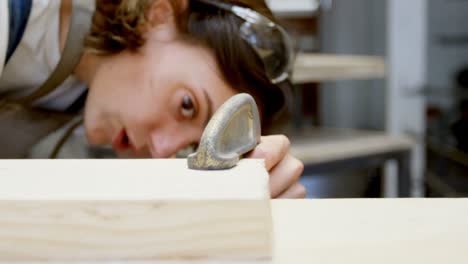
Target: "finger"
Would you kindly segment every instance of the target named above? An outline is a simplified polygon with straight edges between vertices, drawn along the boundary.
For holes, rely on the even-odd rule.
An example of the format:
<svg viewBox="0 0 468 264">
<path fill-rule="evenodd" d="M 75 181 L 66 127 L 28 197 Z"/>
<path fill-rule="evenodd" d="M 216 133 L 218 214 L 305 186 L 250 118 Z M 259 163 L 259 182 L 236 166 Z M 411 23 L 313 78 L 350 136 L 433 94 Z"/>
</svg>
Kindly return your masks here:
<svg viewBox="0 0 468 264">
<path fill-rule="evenodd" d="M 298 160 L 292 156 L 288 154 L 279 164 L 270 171 L 270 187 L 271 197 L 274 198 L 278 197 L 280 195 L 293 186 L 298 182 L 300 177 L 303 173 L 304 167 L 303 163 Z"/>
<path fill-rule="evenodd" d="M 307 192 L 306 188 L 301 184 L 299 183 L 297 183 L 283 193 L 277 198 L 282 199 L 301 199 L 306 198 Z"/>
<path fill-rule="evenodd" d="M 260 144 L 247 156 L 247 158 L 260 159 L 265 159 L 265 165 L 268 172 L 285 157 L 289 151 L 290 143 L 289 139 L 283 135 L 276 135 L 274 136 L 270 136 L 262 137 Z"/>
</svg>

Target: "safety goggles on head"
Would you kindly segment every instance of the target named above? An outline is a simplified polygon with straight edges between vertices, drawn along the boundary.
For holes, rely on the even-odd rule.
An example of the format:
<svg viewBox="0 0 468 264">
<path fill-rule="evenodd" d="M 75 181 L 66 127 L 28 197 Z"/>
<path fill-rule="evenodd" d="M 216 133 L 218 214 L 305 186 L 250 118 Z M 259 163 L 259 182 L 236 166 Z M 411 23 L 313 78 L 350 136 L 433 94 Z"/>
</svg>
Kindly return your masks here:
<svg viewBox="0 0 468 264">
<path fill-rule="evenodd" d="M 294 49 L 292 41 L 290 37 L 284 28 L 270 20 L 270 19 L 251 9 L 212 0 L 195 0 L 201 3 L 213 6 L 219 9 L 227 11 L 232 13 L 245 21 L 240 28 L 241 37 L 254 49 L 257 54 L 263 61 L 266 73 L 272 83 L 276 84 L 284 81 L 288 78 L 294 62 Z"/>
</svg>

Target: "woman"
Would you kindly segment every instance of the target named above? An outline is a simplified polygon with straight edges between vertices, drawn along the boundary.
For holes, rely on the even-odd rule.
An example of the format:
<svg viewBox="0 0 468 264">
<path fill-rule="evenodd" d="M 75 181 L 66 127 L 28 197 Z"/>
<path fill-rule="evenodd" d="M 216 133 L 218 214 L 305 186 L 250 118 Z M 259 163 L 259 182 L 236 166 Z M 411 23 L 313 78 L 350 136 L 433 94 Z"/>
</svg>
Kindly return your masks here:
<svg viewBox="0 0 468 264">
<path fill-rule="evenodd" d="M 212 114 L 225 101 L 236 93 L 247 92 L 253 95 L 258 103 L 263 125 L 268 125 L 272 117 L 284 103 L 284 97 L 278 87 L 272 83 L 266 73 L 261 59 L 238 33 L 243 22 L 239 17 L 206 1 L 190 0 L 98 0 L 89 9 L 94 10 L 91 30 L 85 40 L 86 51 L 81 57 L 72 77 L 67 80 L 51 94 L 34 102 L 34 106 L 48 109 L 61 110 L 69 108 L 86 88 L 88 92 L 84 114 L 84 122 L 88 141 L 94 145 L 112 145 L 116 152 L 131 152 L 137 156 L 151 156 L 155 158 L 169 158 L 180 150 L 199 141 L 204 128 Z M 7 55 L 7 62 L 0 79 L 0 94 L 21 94 L 21 90 L 36 87 L 48 77 L 60 56 L 60 51 L 64 49 L 69 27 L 72 4 L 70 0 L 34 0 L 32 4 L 27 25 L 21 40 L 12 55 Z M 284 136 L 263 137 L 257 148 L 249 156 L 253 158 L 264 158 L 271 177 L 271 197 L 297 198 L 306 196 L 304 188 L 298 181 L 303 169 L 302 163 L 288 154 L 289 142 Z M 264 1 L 244 0 L 215 1 L 250 8 L 266 16 L 272 17 Z M 26 1 L 10 1 L 10 13 L 13 5 Z"/>
</svg>

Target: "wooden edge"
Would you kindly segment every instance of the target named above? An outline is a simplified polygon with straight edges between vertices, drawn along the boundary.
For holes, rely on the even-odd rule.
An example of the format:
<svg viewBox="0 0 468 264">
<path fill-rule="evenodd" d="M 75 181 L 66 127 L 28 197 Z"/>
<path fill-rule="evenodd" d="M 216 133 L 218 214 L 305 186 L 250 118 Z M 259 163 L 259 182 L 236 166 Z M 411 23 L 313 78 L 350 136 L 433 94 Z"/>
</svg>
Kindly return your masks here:
<svg viewBox="0 0 468 264">
<path fill-rule="evenodd" d="M 222 171 L 194 171 L 186 169 L 186 160 L 89 160 L 85 161 L 62 160 L 58 161 L 0 161 L 0 260 L 9 261 L 41 260 L 46 261 L 136 260 L 141 261 L 166 260 L 269 260 L 272 255 L 272 224 L 268 176 L 262 160 L 244 160 L 233 169 Z"/>
</svg>

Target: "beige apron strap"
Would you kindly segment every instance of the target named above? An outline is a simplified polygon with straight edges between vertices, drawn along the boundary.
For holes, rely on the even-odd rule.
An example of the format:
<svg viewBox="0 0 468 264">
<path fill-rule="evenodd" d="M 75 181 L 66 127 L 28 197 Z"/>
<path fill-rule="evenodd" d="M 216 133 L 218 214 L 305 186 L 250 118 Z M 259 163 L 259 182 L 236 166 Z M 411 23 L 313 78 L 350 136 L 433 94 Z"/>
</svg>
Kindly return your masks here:
<svg viewBox="0 0 468 264">
<path fill-rule="evenodd" d="M 42 139 L 54 131 L 55 131 L 67 123 L 72 120 L 73 116 L 55 112 L 27 108 L 19 104 L 0 100 L 0 159 L 11 158 L 25 158 L 30 149 Z"/>
<path fill-rule="evenodd" d="M 79 3 L 82 0 L 73 0 L 72 14 L 70 23 L 70 27 L 65 46 L 60 60 L 53 72 L 41 87 L 25 97 L 15 100 L 16 101 L 24 105 L 31 105 L 35 101 L 49 94 L 66 80 L 73 72 L 80 61 L 84 48 L 84 42 L 86 34 L 89 32 L 91 26 L 93 13 L 86 9 L 81 7 Z"/>
</svg>

